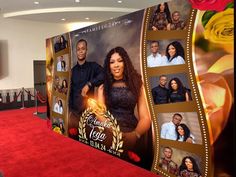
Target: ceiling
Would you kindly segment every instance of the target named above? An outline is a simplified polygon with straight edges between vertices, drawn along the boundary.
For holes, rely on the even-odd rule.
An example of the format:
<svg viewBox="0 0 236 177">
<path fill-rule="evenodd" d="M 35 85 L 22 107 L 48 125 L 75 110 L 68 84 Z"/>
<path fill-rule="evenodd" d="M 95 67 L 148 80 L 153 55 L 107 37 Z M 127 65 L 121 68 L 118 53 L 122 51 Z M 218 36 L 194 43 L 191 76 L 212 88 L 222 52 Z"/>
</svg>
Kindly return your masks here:
<svg viewBox="0 0 236 177">
<path fill-rule="evenodd" d="M 122 0 L 122 3 L 119 3 L 118 0 L 0 0 L 0 15 L 5 18 L 9 18 L 25 20 L 42 21 L 40 22 L 58 23 L 65 24 L 65 23 L 88 22 L 99 22 L 103 21 L 120 16 L 139 10 L 156 5 L 164 1 L 162 0 Z"/>
</svg>

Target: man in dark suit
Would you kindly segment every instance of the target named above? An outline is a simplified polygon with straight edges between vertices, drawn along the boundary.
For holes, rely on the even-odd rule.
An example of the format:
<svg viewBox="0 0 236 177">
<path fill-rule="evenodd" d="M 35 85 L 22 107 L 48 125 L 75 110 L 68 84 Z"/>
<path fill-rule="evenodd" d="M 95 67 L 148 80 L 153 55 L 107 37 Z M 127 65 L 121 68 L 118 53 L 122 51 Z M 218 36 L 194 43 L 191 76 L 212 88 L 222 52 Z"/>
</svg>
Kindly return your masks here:
<svg viewBox="0 0 236 177">
<path fill-rule="evenodd" d="M 100 65 L 95 62 L 90 62 L 86 61 L 87 49 L 87 41 L 83 39 L 80 39 L 77 43 L 76 45 L 77 63 L 72 69 L 70 91 L 69 105 L 70 111 L 77 113 L 75 114 L 80 114 L 85 110 L 86 106 L 86 102 L 88 97 L 93 97 L 94 91 L 94 87 L 98 86 L 103 83 L 103 69 Z"/>
<path fill-rule="evenodd" d="M 60 41 L 60 36 L 57 36 L 56 39 L 56 41 L 54 45 L 54 51 L 56 54 L 59 50 L 60 52 L 60 44 L 61 46 Z"/>
<path fill-rule="evenodd" d="M 169 90 L 165 87 L 167 83 L 167 76 L 163 75 L 162 74 L 159 78 L 159 85 L 155 87 L 152 89 L 152 93 L 154 104 L 163 104 L 168 103 L 169 95 L 168 97 L 169 93 Z"/>
</svg>

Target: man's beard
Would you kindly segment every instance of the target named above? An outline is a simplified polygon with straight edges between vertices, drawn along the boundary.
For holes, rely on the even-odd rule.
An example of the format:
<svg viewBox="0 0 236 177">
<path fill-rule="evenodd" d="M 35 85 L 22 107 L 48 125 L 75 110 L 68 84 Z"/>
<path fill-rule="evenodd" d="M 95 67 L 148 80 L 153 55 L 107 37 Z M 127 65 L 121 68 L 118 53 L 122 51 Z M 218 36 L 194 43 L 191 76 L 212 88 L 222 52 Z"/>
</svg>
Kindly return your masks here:
<svg viewBox="0 0 236 177">
<path fill-rule="evenodd" d="M 82 58 L 78 58 L 77 56 L 77 60 L 79 61 L 83 61 L 87 58 L 86 57 Z"/>
<path fill-rule="evenodd" d="M 165 85 L 159 84 L 161 87 L 165 87 Z"/>
</svg>

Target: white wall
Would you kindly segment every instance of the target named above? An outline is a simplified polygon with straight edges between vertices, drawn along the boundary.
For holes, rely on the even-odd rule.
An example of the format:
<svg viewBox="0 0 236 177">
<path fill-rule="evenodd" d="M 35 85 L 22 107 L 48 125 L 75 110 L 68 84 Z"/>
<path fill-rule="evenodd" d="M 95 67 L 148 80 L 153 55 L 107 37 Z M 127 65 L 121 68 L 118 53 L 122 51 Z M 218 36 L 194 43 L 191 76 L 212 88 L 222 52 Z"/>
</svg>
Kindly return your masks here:
<svg viewBox="0 0 236 177">
<path fill-rule="evenodd" d="M 21 20 L 7 19 L 0 17 L 0 90 L 7 89 L 13 89 L 25 87 L 26 88 L 30 88 L 34 87 L 33 82 L 33 60 L 45 60 L 46 54 L 46 48 L 45 39 L 62 33 L 68 32 L 69 30 L 66 25 L 62 25 L 54 23 L 47 23 L 28 21 Z"/>
</svg>

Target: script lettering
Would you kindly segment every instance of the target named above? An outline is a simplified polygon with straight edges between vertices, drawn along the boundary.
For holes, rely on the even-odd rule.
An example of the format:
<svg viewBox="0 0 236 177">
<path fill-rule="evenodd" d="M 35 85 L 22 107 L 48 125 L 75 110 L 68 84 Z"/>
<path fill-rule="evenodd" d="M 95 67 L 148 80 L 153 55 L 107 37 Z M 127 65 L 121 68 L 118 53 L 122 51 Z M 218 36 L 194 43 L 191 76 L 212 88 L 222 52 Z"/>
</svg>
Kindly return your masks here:
<svg viewBox="0 0 236 177">
<path fill-rule="evenodd" d="M 93 127 L 91 131 L 89 136 L 91 140 L 92 139 L 96 141 L 97 140 L 98 141 L 102 141 L 106 139 L 106 137 L 105 133 L 103 133 L 99 131 L 99 132 L 95 130 L 95 127 Z"/>
<path fill-rule="evenodd" d="M 107 136 L 104 132 L 103 134 L 104 128 L 110 128 L 110 126 L 109 121 L 100 122 L 97 118 L 92 115 L 87 119 L 87 125 L 92 128 L 92 129 L 89 135 L 89 138 L 95 141 L 99 141 L 101 142 L 105 140 Z"/>
</svg>

